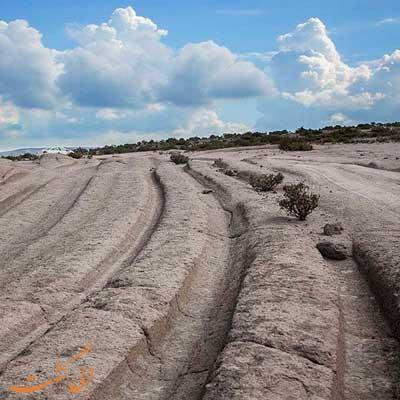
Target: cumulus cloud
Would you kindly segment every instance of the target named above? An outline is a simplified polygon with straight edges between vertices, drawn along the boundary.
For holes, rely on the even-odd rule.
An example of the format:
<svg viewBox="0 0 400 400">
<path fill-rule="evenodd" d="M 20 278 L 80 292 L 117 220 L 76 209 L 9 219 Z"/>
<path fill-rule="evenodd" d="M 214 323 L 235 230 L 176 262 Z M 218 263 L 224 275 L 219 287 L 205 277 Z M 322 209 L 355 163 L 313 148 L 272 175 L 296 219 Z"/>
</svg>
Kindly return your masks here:
<svg viewBox="0 0 400 400">
<path fill-rule="evenodd" d="M 337 112 L 333 114 L 332 114 L 329 119 L 329 120 L 325 122 L 328 124 L 332 124 L 337 125 L 335 124 L 344 125 L 350 125 L 354 123 L 350 118 L 343 113 L 341 112 Z"/>
<path fill-rule="evenodd" d="M 181 49 L 174 61 L 171 77 L 168 83 L 162 91 L 162 97 L 178 105 L 204 105 L 212 99 L 225 98 L 242 98 L 260 96 L 272 91 L 272 85 L 264 73 L 255 67 L 253 63 L 241 59 L 226 48 L 218 45 L 211 41 L 195 44 L 188 44 Z"/>
<path fill-rule="evenodd" d="M 166 73 L 172 57 L 172 51 L 166 46 L 160 42 L 160 38 L 167 34 L 165 30 L 158 29 L 157 25 L 149 19 L 137 16 L 133 8 L 129 7 L 125 9 L 116 9 L 108 22 L 100 25 L 88 25 L 84 27 L 68 27 L 68 33 L 79 42 L 79 46 L 62 54 L 60 58 L 64 65 L 64 70 L 58 82 L 64 93 L 70 96 L 75 103 L 84 106 L 108 108 L 117 107 L 143 107 L 148 103 L 154 103 L 157 97 L 157 91 L 167 78 Z"/>
<path fill-rule="evenodd" d="M 167 34 L 166 30 L 160 29 L 152 20 L 137 15 L 132 8 L 116 9 L 108 22 L 100 25 L 88 25 L 83 27 L 69 26 L 68 31 L 70 36 L 79 42 L 79 46 L 62 54 L 59 58 L 64 64 L 64 71 L 59 80 L 60 87 L 77 105 L 107 108 L 126 107 L 144 107 L 148 104 L 168 101 L 183 106 L 206 103 L 218 98 L 237 98 L 259 96 L 266 93 L 270 85 L 264 73 L 249 62 L 241 60 L 227 49 L 212 42 L 185 45 L 177 54 L 162 42 L 161 38 Z"/>
<path fill-rule="evenodd" d="M 278 37 L 279 52 L 272 59 L 271 66 L 276 85 L 286 98 L 290 98 L 306 106 L 319 105 L 331 106 L 345 102 L 349 107 L 369 107 L 380 93 L 352 93 L 351 88 L 354 83 L 368 81 L 371 76 L 371 71 L 365 64 L 357 67 L 351 67 L 342 61 L 341 57 L 329 36 L 325 26 L 318 18 L 311 18 L 306 22 L 298 25 L 293 32 Z"/>
<path fill-rule="evenodd" d="M 200 108 L 191 114 L 188 120 L 184 124 L 173 131 L 173 136 L 176 137 L 207 136 L 211 134 L 219 135 L 225 133 L 243 133 L 251 130 L 249 127 L 241 123 L 223 122 L 214 110 Z"/>
<path fill-rule="evenodd" d="M 43 46 L 41 34 L 25 21 L 0 22 L 0 132 L 11 137 L 26 133 L 40 137 L 55 137 L 61 133 L 78 143 L 89 132 L 93 144 L 96 131 L 105 140 L 112 137 L 126 140 L 133 135 L 165 137 L 171 135 L 179 136 L 208 135 L 212 133 L 237 132 L 247 131 L 253 127 L 221 120 L 214 110 L 216 103 L 223 105 L 229 99 L 257 99 L 262 116 L 254 127 L 258 130 L 291 129 L 301 126 L 317 126 L 325 124 L 397 119 L 400 105 L 400 49 L 376 60 L 350 65 L 344 61 L 323 22 L 317 18 L 311 18 L 277 39 L 277 49 L 237 54 L 213 41 L 187 44 L 176 50 L 163 43 L 167 32 L 150 19 L 139 15 L 130 7 L 116 9 L 107 22 L 82 26 L 69 24 L 66 31 L 76 42 L 76 46 L 68 50 L 58 51 Z M 396 18 L 380 21 L 384 24 L 395 23 Z"/>
<path fill-rule="evenodd" d="M 385 55 L 380 59 L 371 64 L 373 71 L 371 78 L 365 87 L 370 91 L 381 91 L 386 99 L 390 99 L 394 104 L 399 105 L 400 101 L 400 50 L 396 50 L 391 54 Z"/>
<path fill-rule="evenodd" d="M 274 119 L 286 110 L 288 128 L 293 128 L 300 125 L 319 126 L 327 122 L 338 122 L 337 118 L 344 116 L 343 123 L 362 121 L 396 119 L 400 98 L 399 94 L 400 84 L 400 50 L 372 62 L 365 62 L 355 66 L 350 66 L 344 62 L 322 21 L 317 18 L 311 18 L 304 23 L 298 25 L 293 32 L 282 35 L 278 38 L 278 51 L 271 59 L 270 68 L 273 81 L 279 93 L 274 100 L 266 98 L 260 101 L 259 110 L 265 115 L 256 123 L 259 129 L 273 128 L 284 129 L 283 123 Z"/>
<path fill-rule="evenodd" d="M 16 20 L 9 23 L 0 20 L 0 95 L 21 107 L 32 107 L 47 108 L 52 107 L 56 103 L 57 89 L 55 82 L 61 70 L 61 66 L 55 61 L 56 52 L 43 46 L 41 39 L 41 34 L 35 29 L 30 27 L 26 21 L 22 20 Z"/>
</svg>

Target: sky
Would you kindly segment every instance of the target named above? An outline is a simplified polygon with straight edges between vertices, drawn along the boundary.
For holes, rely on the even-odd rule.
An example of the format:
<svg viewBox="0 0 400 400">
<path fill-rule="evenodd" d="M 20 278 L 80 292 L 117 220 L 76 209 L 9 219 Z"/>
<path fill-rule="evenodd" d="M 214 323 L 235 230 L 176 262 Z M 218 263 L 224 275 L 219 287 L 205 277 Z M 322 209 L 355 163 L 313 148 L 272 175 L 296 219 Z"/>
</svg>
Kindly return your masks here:
<svg viewBox="0 0 400 400">
<path fill-rule="evenodd" d="M 378 1 L 355 0 L 323 1 L 310 0 L 184 1 L 138 0 L 134 1 L 100 0 L 83 2 L 75 0 L 0 0 L 0 149 L 62 145 L 70 146 L 116 144 L 171 137 L 205 136 L 230 132 L 263 131 L 366 122 L 400 120 L 400 2 L 384 0 Z"/>
</svg>

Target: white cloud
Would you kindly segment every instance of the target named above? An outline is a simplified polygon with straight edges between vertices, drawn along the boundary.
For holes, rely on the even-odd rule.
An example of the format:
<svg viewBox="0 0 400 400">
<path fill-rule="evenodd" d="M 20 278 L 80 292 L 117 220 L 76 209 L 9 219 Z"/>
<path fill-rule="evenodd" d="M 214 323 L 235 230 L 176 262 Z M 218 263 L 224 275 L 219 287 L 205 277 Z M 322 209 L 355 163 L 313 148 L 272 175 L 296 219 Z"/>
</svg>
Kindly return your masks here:
<svg viewBox="0 0 400 400">
<path fill-rule="evenodd" d="M 297 25 L 296 29 L 293 32 L 282 35 L 278 37 L 278 42 L 279 50 L 283 52 L 289 52 L 293 51 L 300 52 L 306 52 L 311 51 L 317 54 L 322 54 L 329 60 L 338 62 L 340 61 L 340 57 L 337 52 L 334 44 L 328 36 L 326 28 L 320 19 L 316 18 L 310 18 L 307 22 Z"/>
<path fill-rule="evenodd" d="M 96 113 L 96 117 L 97 119 L 106 120 L 114 120 L 122 118 L 125 116 L 125 113 L 114 109 L 106 108 L 101 108 L 103 109 L 99 109 Z"/>
<path fill-rule="evenodd" d="M 108 22 L 100 25 L 90 25 L 80 28 L 69 26 L 68 31 L 70 36 L 77 40 L 81 46 L 65 52 L 59 58 L 64 64 L 64 72 L 59 79 L 59 84 L 63 91 L 78 105 L 105 108 L 126 107 L 143 108 L 146 104 L 156 102 L 158 90 L 167 78 L 166 74 L 171 63 L 172 51 L 159 40 L 168 32 L 160 29 L 149 19 L 137 16 L 133 8 L 129 7 L 125 9 L 116 9 Z"/>
<path fill-rule="evenodd" d="M 390 17 L 385 19 L 384 19 L 378 22 L 377 25 L 382 25 L 395 24 L 399 24 L 400 22 L 400 17 Z"/>
<path fill-rule="evenodd" d="M 239 98 L 254 97 L 268 94 L 272 89 L 272 85 L 263 72 L 256 68 L 254 64 L 243 60 L 228 49 L 218 45 L 212 41 L 195 44 L 188 44 L 180 50 L 174 62 L 170 80 L 163 90 L 162 97 L 178 105 L 203 105 L 213 99 L 224 98 Z"/>
<path fill-rule="evenodd" d="M 349 125 L 353 124 L 353 121 L 347 116 L 343 113 L 341 112 L 337 112 L 333 114 L 332 114 L 329 119 L 329 120 L 325 122 L 328 124 L 332 124 L 337 125 L 335 124 L 344 125 Z"/>
<path fill-rule="evenodd" d="M 260 103 L 259 109 L 264 115 L 257 124 L 258 129 L 285 129 L 284 124 L 275 120 L 285 113 L 287 128 L 292 129 L 300 125 L 319 126 L 327 122 L 335 122 L 330 119 L 343 115 L 346 116 L 344 123 L 351 121 L 389 120 L 398 119 L 398 111 L 400 103 L 400 50 L 374 61 L 361 63 L 357 66 L 351 66 L 345 63 L 330 37 L 324 24 L 317 18 L 311 18 L 304 23 L 299 24 L 293 32 L 278 37 L 279 52 L 271 58 L 271 72 L 273 81 L 279 93 L 274 99 L 263 99 Z"/>
<path fill-rule="evenodd" d="M 59 80 L 60 87 L 77 105 L 106 108 L 128 107 L 143 108 L 149 104 L 160 103 L 167 101 L 183 106 L 198 104 L 205 104 L 216 98 L 235 98 L 259 96 L 265 94 L 271 86 L 264 73 L 258 69 L 250 62 L 241 60 L 226 48 L 218 45 L 211 41 L 197 44 L 188 44 L 176 53 L 160 41 L 168 33 L 149 19 L 137 15 L 132 8 L 116 9 L 108 22 L 100 25 L 88 25 L 84 27 L 69 26 L 68 31 L 70 36 L 79 42 L 79 46 L 60 55 L 59 59 L 64 63 L 64 71 Z"/>
<path fill-rule="evenodd" d="M 240 123 L 225 122 L 220 119 L 215 111 L 201 108 L 194 112 L 184 124 L 173 131 L 173 136 L 176 137 L 207 136 L 212 134 L 219 135 L 225 133 L 241 133 L 252 130 L 244 124 Z"/>
<path fill-rule="evenodd" d="M 306 106 L 319 105 L 329 106 L 345 102 L 350 106 L 361 107 L 369 107 L 380 94 L 367 94 L 361 93 L 353 94 L 350 89 L 355 82 L 366 81 L 371 77 L 371 70 L 365 65 L 353 68 L 343 62 L 327 32 L 325 25 L 317 18 L 310 18 L 307 22 L 298 25 L 293 32 L 278 37 L 279 53 L 272 58 L 272 69 L 276 84 L 286 98 L 290 98 Z"/>
<path fill-rule="evenodd" d="M 330 118 L 330 121 L 333 122 L 342 122 L 346 120 L 347 120 L 347 118 L 343 113 L 339 112 L 336 112 L 338 113 L 334 113 Z"/>
<path fill-rule="evenodd" d="M 52 106 L 56 103 L 57 91 L 55 81 L 61 70 L 61 66 L 55 62 L 55 56 L 56 52 L 44 47 L 41 40 L 41 34 L 35 29 L 30 27 L 26 21 L 22 20 L 16 20 L 9 23 L 0 20 L 0 94 L 6 99 L 13 101 L 17 106 L 29 108 L 33 107 L 48 108 Z"/>
<path fill-rule="evenodd" d="M 62 135 L 75 143 L 84 142 L 87 134 L 93 144 L 98 134 L 101 140 L 125 141 L 148 137 L 208 135 L 212 133 L 237 132 L 249 130 L 248 125 L 222 121 L 213 110 L 217 104 L 227 104 L 226 99 L 257 99 L 262 117 L 255 128 L 260 130 L 293 128 L 325 124 L 398 119 L 400 104 L 400 49 L 375 60 L 351 66 L 342 58 L 322 21 L 313 17 L 294 28 L 292 32 L 279 36 L 277 50 L 238 54 L 212 41 L 187 44 L 176 50 L 169 47 L 163 41 L 167 31 L 157 26 L 151 19 L 140 16 L 130 7 L 115 9 L 108 22 L 83 26 L 71 25 L 67 27 L 68 34 L 77 42 L 76 47 L 60 52 L 43 46 L 41 34 L 25 21 L 0 22 L 0 113 L 1 137 L 25 135 L 24 140 L 35 135 L 42 141 Z M 397 17 L 380 21 L 384 24 L 397 23 Z"/>
</svg>

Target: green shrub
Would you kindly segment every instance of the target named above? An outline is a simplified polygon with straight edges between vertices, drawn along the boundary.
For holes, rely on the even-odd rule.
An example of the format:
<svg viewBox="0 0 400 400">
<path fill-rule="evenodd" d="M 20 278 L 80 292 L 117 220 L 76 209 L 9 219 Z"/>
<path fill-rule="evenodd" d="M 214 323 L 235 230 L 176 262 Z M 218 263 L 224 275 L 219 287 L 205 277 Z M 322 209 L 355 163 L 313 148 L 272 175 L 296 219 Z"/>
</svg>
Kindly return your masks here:
<svg viewBox="0 0 400 400">
<path fill-rule="evenodd" d="M 1 156 L 1 158 L 7 159 L 13 161 L 33 161 L 38 159 L 39 158 L 37 154 L 25 153 L 24 154 L 15 156 Z"/>
<path fill-rule="evenodd" d="M 249 179 L 251 185 L 256 191 L 261 192 L 271 191 L 275 189 L 277 185 L 278 185 L 283 182 L 284 176 L 280 173 L 276 174 L 261 174 L 263 175 L 256 174 L 252 174 L 250 177 L 250 181 Z"/>
<path fill-rule="evenodd" d="M 308 151 L 313 150 L 313 146 L 311 144 L 304 141 L 298 140 L 294 140 L 287 138 L 286 139 L 281 141 L 279 145 L 279 149 L 285 151 Z"/>
<path fill-rule="evenodd" d="M 83 154 L 81 152 L 77 152 L 75 151 L 70 153 L 69 152 L 68 156 L 75 159 L 79 159 L 83 157 Z"/>
<path fill-rule="evenodd" d="M 284 193 L 284 197 L 279 202 L 280 207 L 286 211 L 289 215 L 293 215 L 300 220 L 306 220 L 307 217 L 314 209 L 318 207 L 319 201 L 319 196 L 315 194 L 310 192 L 308 186 L 302 182 L 296 184 L 286 185 L 283 187 Z"/>
<path fill-rule="evenodd" d="M 176 164 L 187 164 L 189 161 L 189 157 L 188 157 L 183 154 L 178 152 L 171 153 L 170 160 Z"/>
</svg>

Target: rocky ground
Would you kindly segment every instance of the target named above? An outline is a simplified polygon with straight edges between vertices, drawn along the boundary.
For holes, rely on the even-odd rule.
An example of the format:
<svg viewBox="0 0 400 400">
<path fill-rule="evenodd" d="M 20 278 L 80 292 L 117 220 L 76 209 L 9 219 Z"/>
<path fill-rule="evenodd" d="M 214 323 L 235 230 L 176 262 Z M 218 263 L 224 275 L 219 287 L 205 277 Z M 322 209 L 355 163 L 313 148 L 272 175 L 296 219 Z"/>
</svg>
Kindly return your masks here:
<svg viewBox="0 0 400 400">
<path fill-rule="evenodd" d="M 398 340 L 400 336 L 400 245 L 400 144 L 319 145 L 311 152 L 280 152 L 275 146 L 191 153 L 189 166 L 172 165 L 167 154 L 146 153 L 75 160 L 64 156 L 46 155 L 37 162 L 11 162 L 0 159 L 0 398 L 13 399 L 245 399 L 289 399 L 386 400 L 400 398 L 400 365 Z M 282 185 L 267 194 L 256 193 L 248 183 L 250 173 L 284 173 L 284 183 L 304 181 L 320 196 L 320 206 L 304 223 L 286 215 L 276 203 L 282 196 Z M 323 241 L 341 251 L 343 260 L 324 259 L 317 247 Z M 340 221 L 343 228 L 333 236 L 323 235 L 323 225 Z M 212 163 L 220 157 L 236 175 L 228 176 Z"/>
</svg>

